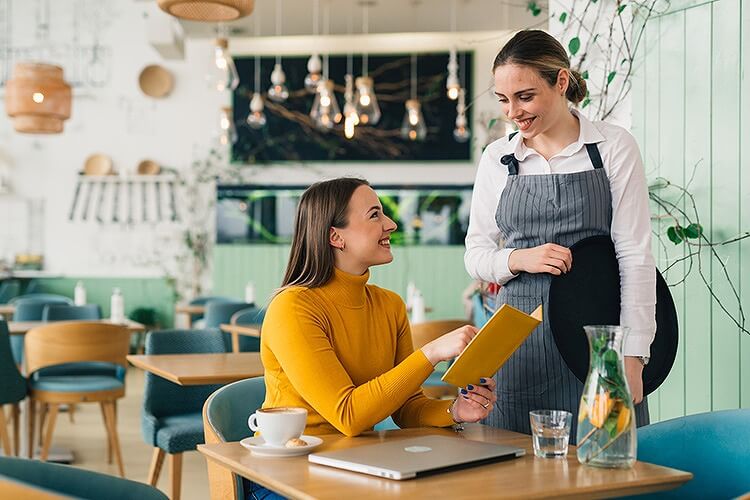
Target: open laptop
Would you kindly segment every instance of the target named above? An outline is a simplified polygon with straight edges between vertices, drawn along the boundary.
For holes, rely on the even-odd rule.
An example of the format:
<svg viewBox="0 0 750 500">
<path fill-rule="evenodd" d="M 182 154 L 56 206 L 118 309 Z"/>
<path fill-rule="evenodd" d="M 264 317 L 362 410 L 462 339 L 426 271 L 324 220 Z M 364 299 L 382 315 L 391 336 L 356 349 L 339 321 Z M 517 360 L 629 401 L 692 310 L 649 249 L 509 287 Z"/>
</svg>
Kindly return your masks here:
<svg viewBox="0 0 750 500">
<path fill-rule="evenodd" d="M 459 437 L 430 435 L 421 437 L 390 441 L 327 452 L 314 453 L 309 455 L 310 462 L 377 476 L 397 480 L 409 479 L 422 475 L 489 463 L 497 461 L 519 457 L 526 453 L 523 449 L 483 442 L 467 440 Z"/>
</svg>

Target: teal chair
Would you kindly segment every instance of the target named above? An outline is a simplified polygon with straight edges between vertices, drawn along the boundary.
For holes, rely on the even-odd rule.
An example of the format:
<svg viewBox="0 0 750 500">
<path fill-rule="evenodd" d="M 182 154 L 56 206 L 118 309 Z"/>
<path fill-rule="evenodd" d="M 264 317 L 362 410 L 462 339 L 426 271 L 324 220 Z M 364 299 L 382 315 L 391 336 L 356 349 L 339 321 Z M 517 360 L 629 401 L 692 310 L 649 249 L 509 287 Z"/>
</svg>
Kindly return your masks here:
<svg viewBox="0 0 750 500">
<path fill-rule="evenodd" d="M 206 303 L 203 328 L 210 329 L 214 329 L 218 331 L 221 324 L 228 324 L 235 313 L 242 310 L 247 309 L 250 305 L 244 302 L 238 302 L 222 300 L 211 300 Z M 226 348 L 226 352 L 231 352 L 232 348 L 230 333 L 223 333 Z"/>
<path fill-rule="evenodd" d="M 195 450 L 197 445 L 204 442 L 203 432 L 202 409 L 206 399 L 221 385 L 180 386 L 153 374 L 146 372 L 141 425 L 144 439 L 150 445 L 154 447 L 148 483 L 155 487 L 166 453 L 173 480 L 169 497 L 174 500 L 179 499 L 180 492 L 182 453 Z M 220 332 L 213 330 L 165 330 L 148 333 L 145 343 L 145 355 L 163 354 L 212 353 L 221 353 L 226 352 L 224 340 Z"/>
<path fill-rule="evenodd" d="M 265 398 L 265 388 L 264 377 L 257 377 L 239 381 L 222 387 L 213 393 L 206 401 L 203 408 L 203 422 L 206 444 L 237 441 L 252 435 L 247 422 L 250 414 L 261 408 Z M 207 464 L 212 500 L 228 498 L 240 500 L 244 500 L 244 492 L 249 490 L 250 486 L 249 482 L 225 468 L 209 460 Z"/>
<path fill-rule="evenodd" d="M 638 428 L 638 460 L 690 472 L 695 476 L 680 488 L 636 498 L 685 499 L 734 498 L 750 492 L 750 409 L 740 409 L 704 413 L 677 418 Z"/>
<path fill-rule="evenodd" d="M 0 498 L 7 499 L 59 499 L 128 500 L 132 499 L 145 500 L 167 500 L 166 496 L 157 489 L 138 482 L 64 465 L 29 460 L 18 458 L 0 457 Z"/>
<path fill-rule="evenodd" d="M 10 303 L 17 304 L 20 302 L 27 302 L 32 301 L 50 303 L 62 303 L 70 305 L 73 305 L 73 300 L 70 298 L 59 294 L 39 293 L 25 293 L 10 300 Z"/>
<path fill-rule="evenodd" d="M 3 451 L 6 456 L 13 454 L 17 455 L 19 451 L 19 403 L 27 397 L 27 381 L 20 373 L 13 358 L 10 344 L 8 327 L 6 321 L 0 319 L 0 439 L 2 439 Z M 8 404 L 12 405 L 13 439 L 13 450 L 11 453 L 11 445 L 7 430 L 7 425 L 4 408 Z"/>
<path fill-rule="evenodd" d="M 48 294 L 34 294 L 36 295 L 20 296 L 10 301 L 15 307 L 13 318 L 14 321 L 42 321 L 43 313 L 46 306 L 51 305 L 73 305 L 72 300 L 64 296 Z M 23 362 L 23 344 L 24 340 L 22 335 L 16 335 L 11 337 L 11 346 L 16 364 L 20 366 Z"/>
<path fill-rule="evenodd" d="M 20 294 L 20 290 L 21 288 L 19 280 L 4 280 L 0 285 L 0 303 L 3 304 L 10 302 L 14 298 Z"/>
<path fill-rule="evenodd" d="M 80 306 L 61 304 L 47 304 L 43 310 L 42 315 L 42 321 L 67 321 L 76 320 L 81 321 L 98 320 L 102 319 L 102 314 L 100 306 L 96 304 L 88 304 Z"/>
<path fill-rule="evenodd" d="M 202 296 L 192 299 L 189 303 L 189 305 L 193 305 L 204 306 L 210 301 L 234 302 L 234 299 L 228 297 L 220 296 Z M 196 321 L 204 319 L 204 314 L 191 314 L 190 319 L 191 325 Z M 193 325 L 194 330 L 200 327 L 197 325 Z M 205 327 L 201 323 L 200 328 Z"/>
<path fill-rule="evenodd" d="M 239 310 L 230 317 L 230 323 L 241 325 L 262 325 L 266 313 L 265 309 L 258 308 L 253 306 Z M 239 352 L 260 352 L 260 339 L 244 335 L 239 335 Z"/>
</svg>

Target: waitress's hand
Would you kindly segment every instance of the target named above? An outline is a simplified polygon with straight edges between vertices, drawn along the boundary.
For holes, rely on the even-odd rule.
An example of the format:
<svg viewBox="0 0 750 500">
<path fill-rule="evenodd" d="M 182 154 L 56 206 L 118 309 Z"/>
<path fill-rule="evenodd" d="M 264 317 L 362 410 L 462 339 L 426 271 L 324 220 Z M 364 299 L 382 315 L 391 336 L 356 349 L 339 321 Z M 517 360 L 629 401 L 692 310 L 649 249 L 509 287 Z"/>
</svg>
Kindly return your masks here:
<svg viewBox="0 0 750 500">
<path fill-rule="evenodd" d="M 624 360 L 625 369 L 627 381 L 632 394 L 634 403 L 637 404 L 641 403 L 643 399 L 643 379 L 642 374 L 644 366 L 640 359 L 636 357 L 626 356 Z"/>
<path fill-rule="evenodd" d="M 536 247 L 525 249 L 515 249 L 509 254 L 508 265 L 509 269 L 513 274 L 517 274 L 521 272 L 534 273 L 547 273 L 555 275 L 566 273 L 572 268 L 572 254 L 568 248 L 552 243 L 547 243 Z"/>
<path fill-rule="evenodd" d="M 433 366 L 441 361 L 452 359 L 458 356 L 479 330 L 475 327 L 470 325 L 466 325 L 441 336 L 425 345 L 421 349 L 424 354 Z"/>
<path fill-rule="evenodd" d="M 469 385 L 465 388 L 461 389 L 459 395 L 452 406 L 451 411 L 454 421 L 459 422 L 477 422 L 487 417 L 492 410 L 497 399 L 495 392 L 496 381 L 490 377 L 481 378 L 478 385 Z"/>
</svg>

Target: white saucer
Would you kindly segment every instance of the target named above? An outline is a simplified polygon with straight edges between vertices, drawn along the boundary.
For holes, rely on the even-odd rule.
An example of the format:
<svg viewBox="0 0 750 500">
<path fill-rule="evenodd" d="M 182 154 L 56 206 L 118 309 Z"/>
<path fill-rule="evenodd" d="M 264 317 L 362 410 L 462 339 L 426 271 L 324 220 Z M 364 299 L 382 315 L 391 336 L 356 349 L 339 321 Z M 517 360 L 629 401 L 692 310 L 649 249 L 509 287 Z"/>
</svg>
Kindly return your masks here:
<svg viewBox="0 0 750 500">
<path fill-rule="evenodd" d="M 261 436 L 253 437 L 249 437 L 241 440 L 240 444 L 251 451 L 253 455 L 275 457 L 284 457 L 306 455 L 323 442 L 321 438 L 315 436 L 303 435 L 299 438 L 309 443 L 307 446 L 292 447 L 290 448 L 267 445 Z"/>
</svg>

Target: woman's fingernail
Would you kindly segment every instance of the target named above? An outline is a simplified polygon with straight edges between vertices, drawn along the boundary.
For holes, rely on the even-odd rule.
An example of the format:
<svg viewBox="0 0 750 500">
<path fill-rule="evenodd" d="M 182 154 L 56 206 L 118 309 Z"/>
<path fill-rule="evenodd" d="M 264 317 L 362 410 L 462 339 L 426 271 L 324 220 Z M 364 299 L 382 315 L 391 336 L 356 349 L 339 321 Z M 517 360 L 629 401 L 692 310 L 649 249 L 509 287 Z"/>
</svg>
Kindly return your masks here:
<svg viewBox="0 0 750 500">
<path fill-rule="evenodd" d="M 462 388 L 460 392 L 461 392 L 462 395 L 466 395 L 468 392 L 467 390 Z"/>
<path fill-rule="evenodd" d="M 474 389 L 473 385 L 469 384 L 468 386 L 467 384 L 467 388 L 468 390 L 472 390 Z"/>
<path fill-rule="evenodd" d="M 488 381 L 484 378 L 480 378 L 480 383 L 484 384 L 485 383 Z"/>
</svg>

